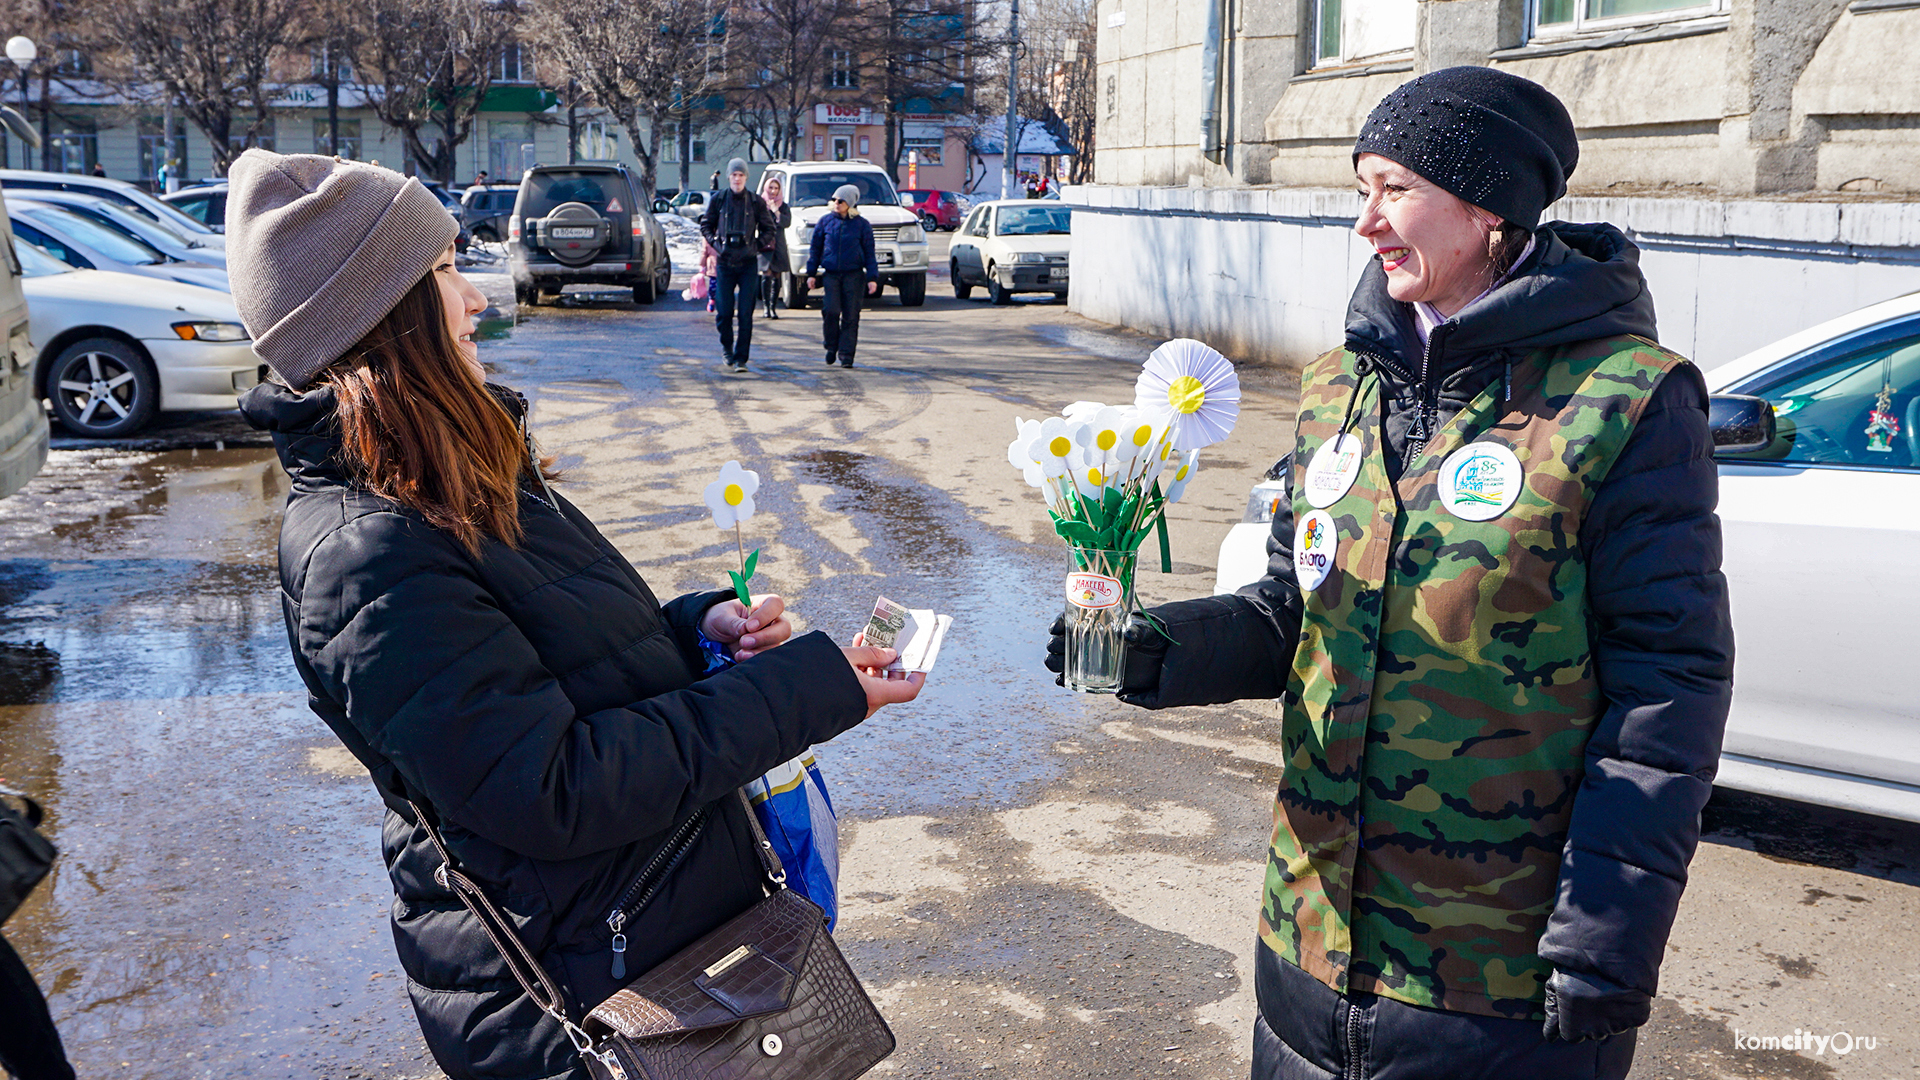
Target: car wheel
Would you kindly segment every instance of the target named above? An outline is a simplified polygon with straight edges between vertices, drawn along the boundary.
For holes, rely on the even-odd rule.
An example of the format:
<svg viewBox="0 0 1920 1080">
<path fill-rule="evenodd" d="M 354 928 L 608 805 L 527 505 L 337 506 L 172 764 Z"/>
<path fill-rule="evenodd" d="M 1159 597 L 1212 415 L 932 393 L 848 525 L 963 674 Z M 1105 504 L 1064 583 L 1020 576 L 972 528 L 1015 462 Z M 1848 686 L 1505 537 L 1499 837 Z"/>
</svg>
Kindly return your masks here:
<svg viewBox="0 0 1920 1080">
<path fill-rule="evenodd" d="M 988 264 L 986 271 L 986 286 L 989 297 L 992 303 L 997 306 L 1004 306 L 1011 303 L 1012 296 L 1011 292 L 1002 286 L 997 276 L 996 267 L 992 264 Z"/>
<path fill-rule="evenodd" d="M 656 300 L 657 296 L 653 280 L 650 278 L 644 281 L 634 284 L 632 289 L 634 302 L 638 304 L 653 304 Z"/>
<path fill-rule="evenodd" d="M 969 300 L 973 291 L 973 286 L 962 278 L 960 265 L 957 260 L 950 260 L 950 278 L 954 295 L 957 300 Z"/>
<path fill-rule="evenodd" d="M 788 273 L 786 277 L 786 289 L 785 306 L 790 310 L 804 310 L 807 305 L 807 298 L 808 294 L 805 278 L 799 275 Z"/>
<path fill-rule="evenodd" d="M 924 231 L 929 234 L 937 232 L 939 228 L 938 219 L 931 214 L 922 214 L 920 218 L 921 224 Z"/>
<path fill-rule="evenodd" d="M 913 274 L 899 277 L 897 286 L 903 307 L 919 307 L 925 304 L 927 279 L 925 274 Z"/>
<path fill-rule="evenodd" d="M 84 437 L 107 438 L 127 435 L 145 426 L 156 412 L 160 393 L 159 380 L 151 362 L 139 348 L 115 338 L 96 338 L 79 341 L 63 349 L 50 366 L 46 391 L 56 419 L 71 432 Z"/>
</svg>

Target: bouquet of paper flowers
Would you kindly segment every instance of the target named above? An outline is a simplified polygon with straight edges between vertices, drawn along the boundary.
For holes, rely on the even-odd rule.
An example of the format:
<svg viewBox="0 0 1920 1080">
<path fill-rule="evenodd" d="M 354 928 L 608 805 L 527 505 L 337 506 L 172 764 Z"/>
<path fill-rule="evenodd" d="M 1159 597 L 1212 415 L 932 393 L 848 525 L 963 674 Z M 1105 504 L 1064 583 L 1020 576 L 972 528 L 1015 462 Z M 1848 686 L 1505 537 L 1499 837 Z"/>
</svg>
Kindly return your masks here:
<svg viewBox="0 0 1920 1080">
<path fill-rule="evenodd" d="M 1056 531 L 1068 544 L 1066 686 L 1079 691 L 1113 693 L 1120 686 L 1124 653 L 1118 636 L 1133 608 L 1133 580 L 1138 548 L 1149 532 L 1158 532 L 1163 571 L 1170 570 L 1170 551 L 1163 517 L 1168 503 L 1179 501 L 1198 468 L 1199 451 L 1229 436 L 1238 413 L 1239 383 L 1231 362 L 1214 349 L 1192 339 L 1175 339 L 1153 351 L 1138 378 L 1132 407 L 1081 401 L 1044 420 L 1016 419 L 1017 435 L 1008 448 L 1008 460 L 1043 495 Z"/>
</svg>

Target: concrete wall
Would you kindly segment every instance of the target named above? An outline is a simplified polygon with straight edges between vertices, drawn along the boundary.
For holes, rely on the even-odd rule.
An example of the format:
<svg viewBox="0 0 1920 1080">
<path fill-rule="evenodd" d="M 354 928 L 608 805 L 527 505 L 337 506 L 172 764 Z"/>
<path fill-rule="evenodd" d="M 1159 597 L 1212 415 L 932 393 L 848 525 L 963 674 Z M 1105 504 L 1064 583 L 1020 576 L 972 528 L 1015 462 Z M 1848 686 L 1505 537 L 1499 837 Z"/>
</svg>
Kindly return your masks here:
<svg viewBox="0 0 1920 1080">
<path fill-rule="evenodd" d="M 1355 198 L 1349 190 L 1282 188 L 1226 189 L 1086 186 L 1066 189 L 1064 197 L 1075 205 L 1070 308 L 1086 317 L 1159 335 L 1197 337 L 1239 360 L 1295 366 L 1342 342 L 1346 304 L 1371 248 L 1352 233 Z M 1920 288 L 1920 203 L 1834 203 L 1573 197 L 1549 208 L 1547 219 L 1612 222 L 1629 232 L 1643 248 L 1642 265 L 1655 296 L 1662 342 L 1709 368 L 1825 319 Z"/>
</svg>

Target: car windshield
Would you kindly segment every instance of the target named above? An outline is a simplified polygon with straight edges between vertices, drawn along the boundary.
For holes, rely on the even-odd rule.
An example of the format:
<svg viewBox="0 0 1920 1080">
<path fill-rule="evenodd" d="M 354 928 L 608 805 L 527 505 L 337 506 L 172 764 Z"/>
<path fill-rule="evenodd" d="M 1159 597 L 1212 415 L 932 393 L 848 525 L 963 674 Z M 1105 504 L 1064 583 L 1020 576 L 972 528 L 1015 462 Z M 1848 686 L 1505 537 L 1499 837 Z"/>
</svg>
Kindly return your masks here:
<svg viewBox="0 0 1920 1080">
<path fill-rule="evenodd" d="M 16 238 L 14 244 L 21 265 L 23 277 L 38 277 L 70 272 L 73 268 L 38 246 Z"/>
<path fill-rule="evenodd" d="M 995 235 L 1041 235 L 1070 233 L 1070 209 L 1065 207 L 1011 206 L 1001 208 L 997 215 Z"/>
<path fill-rule="evenodd" d="M 94 220 L 134 239 L 151 243 L 150 236 L 186 247 L 194 243 L 165 224 L 148 219 L 120 206 L 102 201 L 93 205 L 56 204 L 78 215 Z"/>
<path fill-rule="evenodd" d="M 831 172 L 809 172 L 797 174 L 793 179 L 793 205 L 800 207 L 823 206 L 828 204 L 835 190 L 844 184 L 852 184 L 859 192 L 860 205 L 879 204 L 899 206 L 899 198 L 887 176 L 876 170 L 846 170 Z"/>
<path fill-rule="evenodd" d="M 59 207 L 42 207 L 26 211 L 27 217 L 96 250 L 109 259 L 129 265 L 153 265 L 169 261 L 169 257 L 150 245 L 116 228 Z"/>
<path fill-rule="evenodd" d="M 132 202 L 128 208 L 147 218 L 167 225 L 189 236 L 213 235 L 214 230 L 184 213 L 177 208 L 142 191 L 116 191 L 115 195 L 123 195 Z"/>
<path fill-rule="evenodd" d="M 524 205 L 521 212 L 526 216 L 537 217 L 544 216 L 555 207 L 568 202 L 579 202 L 605 213 L 622 213 L 631 211 L 619 197 L 622 193 L 618 174 L 613 172 L 560 170 L 534 173 L 528 178 Z"/>
</svg>

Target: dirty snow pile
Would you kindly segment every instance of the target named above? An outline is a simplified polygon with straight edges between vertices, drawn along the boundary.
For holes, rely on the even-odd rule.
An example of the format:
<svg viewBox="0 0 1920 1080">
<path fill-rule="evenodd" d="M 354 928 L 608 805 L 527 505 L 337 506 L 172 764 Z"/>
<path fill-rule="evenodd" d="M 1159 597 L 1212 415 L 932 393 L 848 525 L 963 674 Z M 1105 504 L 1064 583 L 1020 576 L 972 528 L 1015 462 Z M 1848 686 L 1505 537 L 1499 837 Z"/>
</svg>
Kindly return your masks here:
<svg viewBox="0 0 1920 1080">
<path fill-rule="evenodd" d="M 671 263 L 675 273 L 693 273 L 700 264 L 704 243 L 697 222 L 674 213 L 663 212 L 655 214 L 666 235 Z"/>
</svg>

